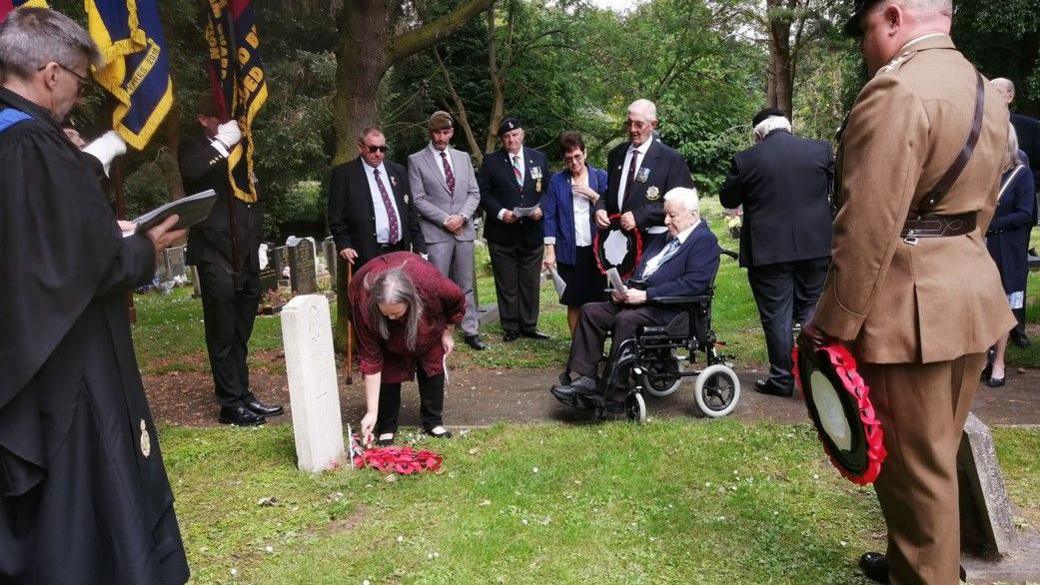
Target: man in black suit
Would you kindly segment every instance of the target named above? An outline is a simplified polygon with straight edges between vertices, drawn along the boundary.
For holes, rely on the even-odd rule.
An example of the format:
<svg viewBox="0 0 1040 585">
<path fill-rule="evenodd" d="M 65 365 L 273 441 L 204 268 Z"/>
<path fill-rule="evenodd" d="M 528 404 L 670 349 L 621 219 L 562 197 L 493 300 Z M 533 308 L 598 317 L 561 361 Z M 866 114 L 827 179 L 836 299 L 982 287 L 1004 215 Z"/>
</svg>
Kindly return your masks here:
<svg viewBox="0 0 1040 585">
<path fill-rule="evenodd" d="M 655 135 L 659 123 L 655 103 L 640 98 L 629 106 L 625 123 L 630 140 L 615 147 L 608 155 L 608 193 L 597 204 L 596 221 L 599 228 L 608 228 L 610 216 L 620 214 L 621 228 L 627 231 L 639 228 L 644 237 L 655 238 L 663 236 L 667 231 L 664 222 L 663 195 L 676 187 L 693 187 L 694 183 L 686 162 L 681 154 L 661 142 Z"/>
<path fill-rule="evenodd" d="M 379 128 L 366 128 L 358 139 L 359 157 L 332 169 L 327 211 L 330 228 L 337 249 L 342 259 L 352 264 L 356 270 L 373 258 L 395 251 L 412 251 L 418 254 L 426 254 L 426 247 L 418 216 L 412 203 L 407 168 L 385 159 L 387 149 L 385 137 Z"/>
<path fill-rule="evenodd" d="M 179 149 L 179 166 L 185 190 L 188 194 L 210 189 L 216 190 L 218 198 L 208 218 L 189 229 L 186 262 L 196 266 L 199 273 L 206 341 L 217 398 L 221 406 L 219 417 L 220 423 L 247 426 L 263 424 L 266 417 L 283 414 L 282 406 L 264 404 L 250 391 L 247 361 L 248 345 L 261 296 L 258 251 L 263 235 L 263 217 L 259 204 L 250 197 L 235 194 L 229 178 L 227 158 L 241 140 L 241 132 L 236 121 L 221 122 L 211 97 L 203 94 L 197 102 L 197 120 L 203 132 L 182 139 Z M 242 174 L 236 182 L 244 185 L 250 178 L 243 176 L 248 172 L 243 164 L 235 168 Z"/>
<path fill-rule="evenodd" d="M 739 264 L 748 269 L 748 277 L 764 329 L 770 363 L 769 379 L 756 382 L 755 389 L 762 393 L 780 396 L 793 396 L 792 353 L 793 336 L 792 320 L 804 323 L 810 318 L 826 278 L 829 262 L 832 227 L 832 216 L 829 196 L 833 173 L 833 158 L 830 144 L 825 141 L 803 139 L 791 134 L 791 125 L 780 110 L 769 108 L 758 113 L 753 120 L 756 145 L 735 155 L 732 160 L 731 169 L 720 193 L 720 200 L 727 209 L 743 205 L 744 223 L 741 230 Z"/>
<path fill-rule="evenodd" d="M 1032 170 L 1037 194 L 1040 198 L 1040 120 L 1011 112 L 1010 119 L 1018 138 L 1020 150 L 1025 153 L 1028 159 L 1027 163 Z M 1010 333 L 1010 339 L 1016 346 L 1023 347 L 1030 346 L 1031 342 L 1026 332 L 1026 311 L 1024 307 L 1012 310 L 1018 322 L 1016 326 Z M 1003 95 L 1010 107 L 1015 98 L 1015 87 L 1012 81 L 1005 78 L 991 79 L 991 84 Z M 1037 206 L 1034 206 L 1033 222 L 1037 222 Z M 1027 245 L 1031 231 L 1026 234 Z"/>
<path fill-rule="evenodd" d="M 541 223 L 542 211 L 538 206 L 548 185 L 550 174 L 546 155 L 535 149 L 524 147 L 524 131 L 518 118 L 508 117 L 499 125 L 498 135 L 503 147 L 485 156 L 477 176 L 481 194 L 481 206 L 487 215 L 484 236 L 488 243 L 496 288 L 500 323 L 504 331 L 504 341 L 513 341 L 522 336 L 537 339 L 548 339 L 548 335 L 537 331 L 543 239 Z"/>
<path fill-rule="evenodd" d="M 676 188 L 667 194 L 664 206 L 668 236 L 655 239 L 646 252 L 625 293 L 614 291 L 612 301 L 588 303 L 583 306 L 571 346 L 568 371 L 577 376 L 571 383 L 554 387 L 550 392 L 562 401 L 570 403 L 575 396 L 598 394 L 597 371 L 607 333 L 612 332 L 612 363 L 623 340 L 632 338 L 640 326 L 666 324 L 680 312 L 678 308 L 652 305 L 655 298 L 674 296 L 693 296 L 706 293 L 714 278 L 718 267 L 720 250 L 716 237 L 700 218 L 697 191 L 691 188 Z"/>
</svg>

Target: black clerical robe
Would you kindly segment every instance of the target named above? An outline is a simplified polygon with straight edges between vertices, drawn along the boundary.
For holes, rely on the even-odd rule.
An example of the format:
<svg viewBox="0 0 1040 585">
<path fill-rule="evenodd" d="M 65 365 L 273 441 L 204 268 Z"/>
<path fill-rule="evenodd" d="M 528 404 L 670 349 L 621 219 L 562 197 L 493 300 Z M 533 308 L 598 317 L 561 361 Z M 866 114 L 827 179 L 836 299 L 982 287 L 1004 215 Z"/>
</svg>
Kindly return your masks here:
<svg viewBox="0 0 1040 585">
<path fill-rule="evenodd" d="M 7 128 L 0 132 L 0 353 L 0 584 L 184 584 L 188 569 L 173 507 L 173 500 L 133 350 L 126 304 L 127 290 L 152 280 L 156 252 L 146 236 L 122 237 L 100 183 L 97 161 L 74 148 L 46 111 L 0 87 L 0 119 L 7 109 Z"/>
</svg>

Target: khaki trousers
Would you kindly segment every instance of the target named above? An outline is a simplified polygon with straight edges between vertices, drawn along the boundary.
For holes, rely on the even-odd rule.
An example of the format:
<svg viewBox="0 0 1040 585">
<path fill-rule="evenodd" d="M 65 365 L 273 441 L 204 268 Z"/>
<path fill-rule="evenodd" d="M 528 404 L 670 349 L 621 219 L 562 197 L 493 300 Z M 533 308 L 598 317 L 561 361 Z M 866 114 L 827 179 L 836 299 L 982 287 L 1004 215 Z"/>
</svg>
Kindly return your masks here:
<svg viewBox="0 0 1040 585">
<path fill-rule="evenodd" d="M 985 354 L 969 354 L 953 361 L 924 364 L 862 364 L 859 371 L 871 389 L 871 398 L 882 424 L 887 455 L 878 479 L 874 485 L 888 529 L 887 553 L 890 569 L 890 582 L 894 585 L 954 585 L 959 582 L 960 536 L 956 458 L 964 426 L 985 360 Z"/>
</svg>

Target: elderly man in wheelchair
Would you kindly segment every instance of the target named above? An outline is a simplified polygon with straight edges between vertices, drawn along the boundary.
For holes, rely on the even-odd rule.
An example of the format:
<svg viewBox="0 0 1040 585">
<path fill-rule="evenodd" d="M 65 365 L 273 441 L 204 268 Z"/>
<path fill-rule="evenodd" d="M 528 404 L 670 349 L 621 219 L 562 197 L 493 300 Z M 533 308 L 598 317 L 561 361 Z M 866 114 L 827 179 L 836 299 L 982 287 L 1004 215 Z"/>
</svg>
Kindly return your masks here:
<svg viewBox="0 0 1040 585">
<path fill-rule="evenodd" d="M 739 394 L 739 381 L 715 350 L 714 334 L 710 329 L 710 305 L 712 288 L 722 252 L 716 237 L 700 217 L 697 191 L 689 188 L 674 188 L 665 195 L 664 208 L 668 237 L 658 239 L 648 247 L 624 290 L 613 290 L 611 301 L 583 305 L 571 347 L 567 374 L 561 376 L 561 384 L 553 387 L 550 392 L 562 402 L 574 407 L 594 410 L 601 417 L 604 412 L 627 413 L 630 419 L 645 420 L 645 405 L 640 392 L 645 388 L 653 394 L 663 396 L 673 393 L 684 376 L 698 375 L 697 392 L 699 409 L 712 416 L 722 416 L 732 410 Z M 689 349 L 691 361 L 696 350 L 706 351 L 709 368 L 688 374 L 680 371 L 676 350 Z M 728 386 L 722 395 L 717 387 L 709 388 L 722 401 L 721 406 L 701 403 L 708 398 L 702 385 L 705 381 Z M 605 360 L 602 351 L 608 334 L 612 339 L 610 354 Z"/>
</svg>

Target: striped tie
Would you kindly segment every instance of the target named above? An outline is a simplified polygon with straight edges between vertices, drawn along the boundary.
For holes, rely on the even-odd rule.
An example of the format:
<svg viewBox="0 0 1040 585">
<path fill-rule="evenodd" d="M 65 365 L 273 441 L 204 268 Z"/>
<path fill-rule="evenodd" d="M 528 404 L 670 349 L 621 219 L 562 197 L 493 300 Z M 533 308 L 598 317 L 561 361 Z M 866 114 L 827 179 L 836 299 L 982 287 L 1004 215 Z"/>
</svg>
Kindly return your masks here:
<svg viewBox="0 0 1040 585">
<path fill-rule="evenodd" d="M 515 178 L 519 186 L 523 187 L 524 182 L 524 178 L 520 166 L 520 157 L 517 155 L 512 155 L 512 165 Z"/>
</svg>

